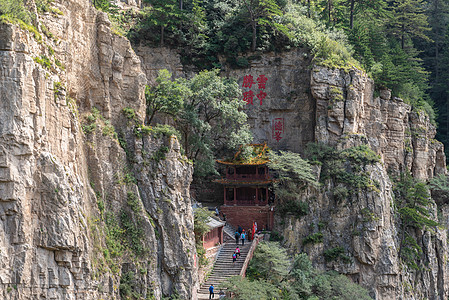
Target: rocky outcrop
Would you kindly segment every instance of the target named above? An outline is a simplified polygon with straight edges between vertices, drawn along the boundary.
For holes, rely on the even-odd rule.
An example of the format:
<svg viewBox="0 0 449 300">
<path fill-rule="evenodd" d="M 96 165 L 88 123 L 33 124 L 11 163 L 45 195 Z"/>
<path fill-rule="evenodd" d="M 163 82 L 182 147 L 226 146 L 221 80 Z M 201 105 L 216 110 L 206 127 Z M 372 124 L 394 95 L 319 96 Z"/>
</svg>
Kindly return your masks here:
<svg viewBox="0 0 449 300">
<path fill-rule="evenodd" d="M 126 38 L 113 34 L 107 15 L 95 10 L 87 0 L 52 1 L 63 14 L 44 13 L 36 21 L 43 35 L 41 40 L 13 25 L 0 24 L 0 297 L 6 299 L 62 298 L 77 299 L 115 299 L 131 290 L 142 296 L 160 298 L 177 292 L 182 299 L 194 299 L 197 286 L 196 261 L 189 187 L 192 176 L 192 166 L 180 153 L 179 145 L 175 138 L 147 135 L 138 129 L 145 116 L 144 84 L 154 82 L 158 69 L 167 68 L 177 77 L 186 76 L 178 55 L 173 50 L 138 47 L 136 54 Z M 317 268 L 338 270 L 368 288 L 376 299 L 448 299 L 447 233 L 439 228 L 429 231 L 416 230 L 415 236 L 423 252 L 424 269 L 408 272 L 398 258 L 399 241 L 390 176 L 408 170 L 417 178 L 427 180 L 445 171 L 445 159 L 441 143 L 434 140 L 435 129 L 427 116 L 382 90 L 379 97 L 373 97 L 373 81 L 358 70 L 343 71 L 311 66 L 311 59 L 304 49 L 249 57 L 248 68 L 225 70 L 225 74 L 237 79 L 244 92 L 253 91 L 253 102 L 245 107 L 256 142 L 266 141 L 271 148 L 289 150 L 302 153 L 309 142 L 321 142 L 343 149 L 366 144 L 381 156 L 381 162 L 366 166 L 363 170 L 377 186 L 340 198 L 334 196 L 340 184 L 328 180 L 320 190 L 306 190 L 303 199 L 309 203 L 309 215 L 298 219 L 289 215 L 276 224 L 291 251 L 307 251 Z M 304 238 L 318 232 L 323 235 L 323 241 L 315 244 L 303 244 Z M 326 261 L 323 252 L 334 248 L 340 259 Z M 140 7 L 141 1 L 128 0 L 118 3 L 124 7 Z M 447 223 L 449 209 L 443 203 L 441 207 L 443 223 Z M 244 87 L 244 78 L 250 74 L 255 82 Z M 264 86 L 259 86 L 257 80 L 262 74 L 268 79 Z M 261 91 L 267 94 L 261 99 L 256 97 Z"/>
<path fill-rule="evenodd" d="M 445 159 L 442 143 L 435 140 L 435 127 L 424 112 L 415 110 L 400 99 L 392 97 L 388 90 L 381 91 L 379 96 L 374 96 L 374 82 L 362 72 L 356 69 L 347 71 L 316 66 L 311 67 L 306 54 L 299 50 L 278 54 L 265 54 L 261 57 L 247 56 L 250 61 L 248 68 L 227 70 L 227 75 L 237 78 L 243 92 L 251 90 L 255 93 L 253 104 L 246 104 L 246 110 L 256 142 L 266 141 L 272 149 L 285 149 L 303 153 L 308 142 L 324 143 L 341 150 L 365 144 L 380 156 L 380 163 L 366 166 L 362 170 L 377 186 L 338 197 L 338 191 L 352 189 L 330 179 L 318 190 L 311 189 L 306 191 L 301 199 L 309 204 L 309 214 L 300 218 L 277 215 L 275 228 L 284 238 L 284 244 L 294 252 L 307 252 L 316 267 L 326 270 L 332 269 L 348 275 L 355 281 L 368 288 L 375 299 L 446 299 L 449 292 L 448 265 L 444 255 L 448 252 L 446 231 L 436 227 L 428 231 L 417 231 L 415 237 L 423 251 L 421 263 L 427 267 L 418 271 L 408 270 L 398 257 L 400 232 L 390 176 L 396 176 L 403 172 L 410 171 L 414 177 L 425 181 L 446 172 Z M 262 74 L 268 78 L 265 90 L 267 96 L 261 105 L 255 95 L 259 92 L 257 78 Z M 273 121 L 281 118 L 284 125 L 280 141 L 275 139 Z M 322 242 L 314 243 L 303 242 L 315 234 L 323 234 Z M 250 88 L 244 87 L 244 77 L 252 74 L 255 83 Z M 446 207 L 439 207 L 444 224 Z M 328 260 L 323 252 L 334 250 L 328 254 Z M 336 259 L 329 259 L 333 253 Z"/>
<path fill-rule="evenodd" d="M 269 148 L 287 150 L 303 153 L 306 145 L 314 140 L 314 129 L 315 117 L 313 113 L 315 109 L 315 103 L 310 94 L 310 57 L 304 49 L 298 49 L 287 53 L 268 53 L 261 56 L 249 56 L 250 62 L 248 68 L 236 69 L 227 69 L 224 73 L 228 76 L 236 78 L 243 92 L 252 91 L 254 95 L 252 104 L 247 104 L 245 110 L 248 116 L 248 121 L 254 136 L 254 143 L 267 142 Z M 250 88 L 242 86 L 245 76 L 252 76 L 254 83 Z M 281 121 L 282 129 L 278 139 L 274 129 L 276 121 Z M 264 88 L 260 89 L 257 79 L 263 74 L 267 79 Z M 262 90 L 267 96 L 261 100 L 257 96 Z"/>
<path fill-rule="evenodd" d="M 411 171 L 414 177 L 424 180 L 431 178 L 438 174 L 445 173 L 445 159 L 442 142 L 435 140 L 436 129 L 424 112 L 412 110 L 411 106 L 405 103 L 399 98 L 391 97 L 391 93 L 387 90 L 381 91 L 379 98 L 373 96 L 374 82 L 360 71 L 353 69 L 347 73 L 341 70 L 331 70 L 317 66 L 313 71 L 311 77 L 311 92 L 316 102 L 316 118 L 315 137 L 317 141 L 335 145 L 344 138 L 354 134 L 366 136 L 370 147 L 381 155 L 387 170 L 395 175 L 406 170 Z"/>
<path fill-rule="evenodd" d="M 54 5 L 63 12 L 62 16 L 45 12 L 37 21 L 43 33 L 42 40 L 14 25 L 0 24 L 0 262 L 0 299 L 35 299 L 40 298 L 63 299 L 117 299 L 130 287 L 144 297 L 168 295 L 177 293 L 184 299 L 194 298 L 196 288 L 195 251 L 192 214 L 188 186 L 191 180 L 192 168 L 179 152 L 179 144 L 168 138 L 135 135 L 135 124 L 142 123 L 145 116 L 144 84 L 148 81 L 141 68 L 141 62 L 132 49 L 127 39 L 112 33 L 107 16 L 93 9 L 89 0 L 54 1 Z M 164 142 L 167 157 L 157 160 L 150 160 Z M 123 107 L 135 113 L 132 123 L 123 115 Z M 139 240 L 133 240 L 132 230 L 142 230 Z M 121 245 L 117 246 L 117 239 L 122 239 Z"/>
<path fill-rule="evenodd" d="M 399 258 L 400 239 L 401 235 L 390 176 L 395 176 L 402 172 L 410 171 L 416 179 L 427 180 L 438 174 L 445 174 L 445 160 L 442 144 L 434 139 L 435 128 L 424 113 L 415 111 L 400 99 L 392 99 L 389 91 L 382 91 L 379 97 L 373 97 L 373 82 L 359 70 L 346 71 L 315 67 L 311 75 L 311 93 L 316 102 L 316 116 L 315 141 L 331 145 L 340 150 L 366 144 L 380 155 L 381 163 L 362 167 L 363 173 L 368 175 L 377 188 L 355 189 L 344 197 L 338 197 L 338 191 L 352 189 L 332 180 L 327 180 L 319 190 L 309 189 L 301 199 L 309 204 L 309 214 L 301 218 L 279 216 L 277 227 L 285 238 L 284 242 L 291 250 L 307 252 L 317 267 L 324 269 L 333 269 L 347 275 L 370 290 L 374 299 L 446 299 L 449 293 L 448 266 L 445 255 L 448 251 L 446 229 L 432 228 L 425 230 L 416 230 L 414 237 L 422 250 L 421 265 L 426 267 L 416 270 L 408 268 Z M 315 234 L 322 234 L 322 240 L 308 243 L 304 241 Z M 446 211 L 447 207 L 438 207 L 439 211 Z M 437 210 L 436 206 L 430 208 L 436 215 Z"/>
</svg>

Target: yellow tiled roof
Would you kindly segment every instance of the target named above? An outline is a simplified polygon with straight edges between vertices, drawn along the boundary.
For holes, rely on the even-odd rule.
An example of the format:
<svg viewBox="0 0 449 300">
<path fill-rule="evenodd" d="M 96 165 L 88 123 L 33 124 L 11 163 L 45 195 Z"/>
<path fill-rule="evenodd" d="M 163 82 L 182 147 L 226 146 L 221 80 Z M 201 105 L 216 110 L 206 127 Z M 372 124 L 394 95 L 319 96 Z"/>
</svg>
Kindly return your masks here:
<svg viewBox="0 0 449 300">
<path fill-rule="evenodd" d="M 243 149 L 243 145 L 241 145 L 239 149 L 232 159 L 217 160 L 218 163 L 226 165 L 263 165 L 269 162 L 268 153 L 269 149 L 266 143 L 261 144 L 249 144 L 248 146 L 252 147 L 254 156 L 248 159 L 244 159 L 240 156 Z"/>
</svg>

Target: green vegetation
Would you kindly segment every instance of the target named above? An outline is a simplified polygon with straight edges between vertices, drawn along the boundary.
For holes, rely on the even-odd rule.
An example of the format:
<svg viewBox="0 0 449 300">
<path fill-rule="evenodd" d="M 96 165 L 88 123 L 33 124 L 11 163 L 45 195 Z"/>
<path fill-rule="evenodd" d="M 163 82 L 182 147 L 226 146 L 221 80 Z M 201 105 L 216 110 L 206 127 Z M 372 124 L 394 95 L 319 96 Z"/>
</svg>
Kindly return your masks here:
<svg viewBox="0 0 449 300">
<path fill-rule="evenodd" d="M 141 207 L 140 200 L 134 193 L 128 191 L 127 196 L 127 203 L 130 210 L 126 209 L 122 209 L 120 216 L 121 225 L 123 229 L 123 236 L 125 239 L 127 246 L 133 251 L 136 256 L 140 256 L 145 255 L 146 251 L 143 244 L 144 232 L 142 227 L 142 223 L 143 219 L 142 217 L 143 211 Z"/>
<path fill-rule="evenodd" d="M 137 287 L 136 286 L 136 281 L 135 277 L 134 272 L 129 271 L 124 274 L 120 277 L 120 283 L 119 287 L 120 295 L 123 299 L 141 299 L 141 295 L 137 292 L 136 291 Z"/>
<path fill-rule="evenodd" d="M 312 244 L 322 243 L 323 241 L 323 234 L 320 232 L 319 232 L 306 236 L 303 240 L 303 245 Z"/>
<path fill-rule="evenodd" d="M 332 179 L 337 186 L 333 192 L 335 199 L 340 201 L 362 189 L 378 191 L 378 187 L 379 183 L 370 179 L 370 174 L 366 170 L 366 166 L 380 162 L 380 157 L 376 154 L 366 145 L 357 146 L 342 150 L 338 150 L 328 145 L 317 143 L 309 143 L 306 151 L 311 163 L 322 165 L 319 181 L 323 183 L 327 180 Z"/>
<path fill-rule="evenodd" d="M 162 45 L 179 49 L 184 63 L 197 66 L 197 70 L 219 68 L 223 62 L 237 68 L 247 67 L 252 60 L 260 58 L 265 51 L 287 51 L 295 47 L 305 47 L 311 54 L 309 58 L 318 64 L 348 70 L 354 66 L 365 69 L 375 80 L 376 90 L 387 88 L 391 90 L 393 97 L 400 97 L 412 105 L 414 110 L 426 112 L 432 122 L 443 124 L 438 133 L 446 146 L 449 142 L 448 94 L 449 20 L 449 3 L 439 0 L 413 0 L 333 1 L 329 0 L 300 2 L 268 0 L 231 0 L 227 1 L 213 0 L 147 1 L 144 9 L 130 21 L 121 21 L 132 23 L 127 29 L 127 36 L 136 44 L 145 43 L 155 46 Z M 103 6 L 96 2 L 105 2 L 109 8 L 109 0 L 96 0 L 93 5 Z M 336 93 L 334 99 L 338 101 L 343 95 Z M 434 102 L 440 114 L 435 115 Z"/>
<path fill-rule="evenodd" d="M 183 101 L 184 97 L 188 97 L 190 90 L 179 80 L 171 81 L 171 73 L 164 69 L 159 71 L 155 86 L 153 87 L 146 86 L 145 92 L 147 108 L 147 112 L 149 116 L 148 123 L 150 125 L 153 118 L 156 113 L 164 113 L 173 116 L 179 111 L 183 105 Z"/>
<path fill-rule="evenodd" d="M 167 125 L 154 127 L 145 130 L 156 133 L 177 135 L 187 157 L 194 162 L 195 176 L 205 176 L 216 173 L 214 152 L 221 149 L 236 149 L 239 145 L 248 143 L 251 139 L 249 128 L 245 125 L 247 116 L 241 109 L 245 103 L 240 99 L 241 92 L 237 83 L 233 80 L 220 77 L 217 70 L 203 71 L 189 80 L 183 79 L 172 81 L 170 72 L 161 71 L 157 79 L 157 85 L 151 88 L 147 88 L 146 92 L 149 118 L 147 124 L 152 120 L 156 113 L 164 113 L 173 117 L 175 130 Z"/>
<path fill-rule="evenodd" d="M 45 68 L 49 70 L 52 68 L 52 63 L 50 59 L 46 56 L 44 55 L 39 56 L 41 57 L 34 57 L 33 60 L 37 63 L 41 65 Z"/>
<path fill-rule="evenodd" d="M 307 186 L 319 187 L 316 176 L 312 171 L 311 166 L 306 160 L 303 160 L 299 154 L 287 151 L 279 151 L 279 153 L 270 150 L 269 155 L 270 160 L 268 164 L 269 168 L 276 172 L 278 179 L 273 184 L 274 191 L 279 201 L 277 208 L 280 214 L 284 216 L 288 213 L 291 213 L 297 217 L 300 217 L 308 214 L 309 206 L 307 202 L 302 201 L 302 193 Z"/>
<path fill-rule="evenodd" d="M 166 146 L 162 146 L 155 152 L 154 152 L 151 158 L 153 160 L 157 162 L 159 162 L 161 160 L 165 160 L 166 158 L 165 154 L 169 152 L 169 148 Z"/>
<path fill-rule="evenodd" d="M 353 283 L 345 276 L 332 271 L 330 272 L 322 272 L 315 270 L 306 254 L 299 254 L 294 257 L 290 257 L 284 249 L 274 242 L 266 242 L 262 241 L 257 248 L 247 270 L 246 277 L 235 276 L 225 282 L 221 286 L 226 287 L 235 294 L 237 300 L 242 299 L 256 300 L 257 299 L 298 299 L 302 300 L 321 299 L 330 299 L 351 300 L 355 299 L 366 300 L 371 299 L 365 289 Z"/>
<path fill-rule="evenodd" d="M 61 69 L 63 72 L 65 69 L 65 67 L 63 63 L 57 59 L 55 59 L 55 65 Z"/>
<path fill-rule="evenodd" d="M 169 1 L 152 1 L 150 6 L 143 10 L 140 21 L 133 26 L 128 33 L 128 37 L 136 43 L 145 42 L 155 46 L 170 46 L 182 49 L 184 62 L 195 65 L 201 69 L 219 67 L 218 55 L 225 55 L 227 63 L 235 67 L 246 67 L 250 60 L 257 58 L 257 54 L 251 57 L 239 57 L 240 54 L 250 51 L 261 51 L 286 50 L 296 46 L 304 46 L 310 48 L 317 62 L 335 67 L 347 67 L 358 63 L 351 57 L 351 51 L 346 40 L 340 32 L 332 29 L 329 34 L 325 33 L 325 25 L 320 20 L 307 17 L 303 7 L 286 1 L 266 0 L 247 0 L 243 1 L 233 0 L 224 2 L 217 0 L 202 1 L 194 0 L 180 1 L 171 0 Z"/>
<path fill-rule="evenodd" d="M 43 13 L 49 12 L 55 15 L 63 15 L 62 11 L 52 6 L 53 2 L 53 0 L 36 0 L 35 2 L 38 13 L 42 14 Z"/>
<path fill-rule="evenodd" d="M 118 139 L 118 136 L 113 125 L 101 115 L 100 111 L 95 107 L 91 108 L 91 113 L 85 116 L 83 121 L 81 127 L 84 133 L 84 134 L 88 135 L 94 132 L 99 127 L 103 136 L 108 136 L 114 139 Z"/>
<path fill-rule="evenodd" d="M 130 120 L 136 120 L 136 114 L 134 109 L 127 107 L 125 109 L 124 107 L 122 111 L 126 118 Z"/>
<path fill-rule="evenodd" d="M 207 233 L 210 229 L 207 223 L 212 214 L 207 208 L 197 208 L 194 212 L 194 229 L 196 245 L 198 259 L 200 265 L 205 265 L 207 262 L 205 255 L 206 252 L 202 244 L 202 239 L 203 235 Z"/>
<path fill-rule="evenodd" d="M 94 7 L 98 9 L 106 12 L 113 6 L 110 0 L 93 0 L 92 4 L 93 2 Z"/>
<path fill-rule="evenodd" d="M 86 122 L 82 124 L 82 129 L 85 135 L 86 134 L 87 135 L 93 132 L 94 132 L 97 127 L 97 123 L 96 122 L 98 119 L 102 118 L 98 109 L 94 107 L 93 107 L 91 111 L 91 114 L 87 115 L 86 120 Z"/>
<path fill-rule="evenodd" d="M 434 212 L 435 204 L 431 198 L 428 188 L 425 183 L 413 178 L 409 173 L 399 175 L 401 176 L 396 179 L 394 187 L 395 203 L 400 222 L 400 247 L 399 254 L 401 259 L 409 269 L 420 270 L 422 267 L 420 263 L 421 259 L 422 251 L 419 240 L 414 236 L 417 229 L 433 232 L 435 227 L 439 225 Z"/>
<path fill-rule="evenodd" d="M 59 96 L 63 95 L 63 90 L 64 92 L 65 88 L 62 84 L 61 82 L 53 82 L 53 89 L 55 102 Z"/>
<path fill-rule="evenodd" d="M 325 250 L 323 254 L 324 257 L 326 262 L 336 261 L 337 260 L 341 260 L 346 263 L 350 263 L 351 261 L 351 259 L 344 253 L 346 252 L 344 248 L 340 246 Z"/>
<path fill-rule="evenodd" d="M 449 199 L 449 177 L 444 174 L 439 174 L 430 180 L 429 185 L 429 189 L 431 190 L 432 198 L 433 199 L 438 203 L 443 203 Z"/>
<path fill-rule="evenodd" d="M 18 0 L 20 1 L 14 0 L 0 0 L 0 16 L 3 18 L 0 20 L 10 23 L 17 23 L 19 20 L 26 24 L 30 23 L 32 18 L 32 14 L 27 10 L 24 4 L 24 1 Z"/>
</svg>

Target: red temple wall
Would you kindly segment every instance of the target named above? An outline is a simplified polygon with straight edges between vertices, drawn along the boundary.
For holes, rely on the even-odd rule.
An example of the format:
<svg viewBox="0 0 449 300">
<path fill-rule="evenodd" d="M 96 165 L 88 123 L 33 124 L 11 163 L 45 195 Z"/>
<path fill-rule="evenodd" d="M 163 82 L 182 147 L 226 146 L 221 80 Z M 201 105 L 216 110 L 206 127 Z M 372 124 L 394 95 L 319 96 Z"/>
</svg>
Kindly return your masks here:
<svg viewBox="0 0 449 300">
<path fill-rule="evenodd" d="M 212 248 L 218 244 L 222 244 L 223 242 L 223 227 L 218 227 L 213 229 L 207 233 L 203 236 L 203 247 L 206 249 Z"/>
<path fill-rule="evenodd" d="M 236 228 L 240 225 L 246 231 L 251 228 L 254 221 L 258 222 L 257 223 L 258 230 L 267 229 L 271 230 L 273 226 L 274 222 L 273 218 L 274 214 L 273 208 L 270 206 L 220 206 L 221 213 L 226 214 L 226 221 L 231 225 Z"/>
</svg>

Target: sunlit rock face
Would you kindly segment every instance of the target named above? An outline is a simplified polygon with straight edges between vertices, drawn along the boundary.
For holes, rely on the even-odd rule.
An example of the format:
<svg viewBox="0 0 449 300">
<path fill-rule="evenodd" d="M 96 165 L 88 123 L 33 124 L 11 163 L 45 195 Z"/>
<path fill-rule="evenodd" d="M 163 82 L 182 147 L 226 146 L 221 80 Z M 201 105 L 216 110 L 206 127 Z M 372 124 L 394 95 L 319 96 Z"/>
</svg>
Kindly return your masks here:
<svg viewBox="0 0 449 300">
<path fill-rule="evenodd" d="M 94 9 L 89 0 L 54 1 L 54 6 L 63 11 L 62 16 L 46 13 L 40 16 L 38 21 L 48 29 L 41 41 L 14 25 L 0 24 L 0 290 L 0 299 L 120 299 L 120 292 L 125 282 L 143 297 L 153 295 L 157 298 L 177 292 L 182 299 L 196 299 L 197 278 L 192 210 L 188 186 L 192 175 L 192 167 L 180 154 L 178 143 L 168 137 L 156 139 L 150 136 L 135 136 L 135 123 L 142 123 L 145 116 L 144 86 L 148 81 L 141 67 L 141 61 L 125 38 L 112 33 L 111 25 L 106 15 Z M 122 227 L 121 213 L 130 210 L 130 194 L 137 198 L 133 222 L 137 222 L 143 233 L 140 242 L 145 250 L 142 255 L 135 255 L 127 248 L 121 257 L 110 258 L 111 250 L 106 225 L 106 214 L 113 214 L 112 220 Z M 95 126 L 88 130 L 82 128 L 95 106 L 98 116 Z M 163 145 L 168 148 L 166 158 L 156 161 L 150 158 Z M 132 109 L 136 115 L 134 120 L 127 119 L 121 111 L 125 108 Z M 139 7 L 141 1 L 127 1 L 127 5 Z M 48 65 L 41 59 L 45 56 L 49 61 Z M 124 237 L 123 244 L 131 243 Z"/>
<path fill-rule="evenodd" d="M 167 68 L 177 77 L 189 77 L 191 68 L 184 68 L 176 51 L 136 46 L 134 51 L 126 38 L 114 34 L 107 16 L 93 9 L 89 0 L 53 1 L 64 15 L 44 14 L 38 18 L 51 34 L 43 35 L 43 42 L 39 42 L 30 34 L 10 25 L 0 24 L 0 299 L 120 299 L 120 286 L 127 284 L 143 296 L 153 295 L 157 298 L 177 292 L 182 299 L 196 299 L 197 272 L 189 185 L 192 179 L 192 165 L 181 155 L 178 142 L 170 137 L 158 138 L 137 134 L 135 126 L 145 118 L 144 84 L 154 82 L 158 69 Z M 299 219 L 293 216 L 277 217 L 276 230 L 284 236 L 284 243 L 292 252 L 308 252 L 315 266 L 324 270 L 335 269 L 369 289 L 375 299 L 448 299 L 447 235 L 443 229 L 436 228 L 432 231 L 416 231 L 415 236 L 421 248 L 425 268 L 419 271 L 407 271 L 400 261 L 398 253 L 401 233 L 397 224 L 390 177 L 408 170 L 417 178 L 426 180 L 446 171 L 442 144 L 434 139 L 435 129 L 425 114 L 418 112 L 386 90 L 374 97 L 373 81 L 359 70 L 342 71 L 312 66 L 310 56 L 305 50 L 299 49 L 283 53 L 268 53 L 248 58 L 249 66 L 239 69 L 226 68 L 222 74 L 236 78 L 246 96 L 245 110 L 256 142 L 267 142 L 272 149 L 290 150 L 304 154 L 308 142 L 323 142 L 342 150 L 365 143 L 381 157 L 380 162 L 363 169 L 378 186 L 337 200 L 333 192 L 339 185 L 329 179 L 319 190 L 307 189 L 302 200 L 309 202 L 309 214 Z M 130 195 L 136 195 L 138 205 L 132 221 L 139 221 L 145 253 L 139 257 L 127 252 L 112 262 L 105 260 L 108 238 L 105 222 L 106 212 L 112 213 L 120 225 L 122 211 L 129 211 Z M 345 260 L 325 261 L 323 252 L 337 247 L 344 248 Z M 91 130 L 82 127 L 95 106 L 101 116 Z M 323 234 L 323 243 L 303 245 L 304 238 L 319 231 Z M 449 208 L 443 201 L 440 205 L 442 222 L 447 223 Z M 120 1 L 119 6 L 139 8 L 141 1 Z M 156 160 L 155 156 L 161 148 L 168 149 L 164 159 Z M 123 112 L 124 108 L 132 109 L 136 119 L 128 119 Z M 43 55 L 50 58 L 50 67 L 39 60 Z M 106 130 L 112 124 L 116 131 Z"/>
</svg>

